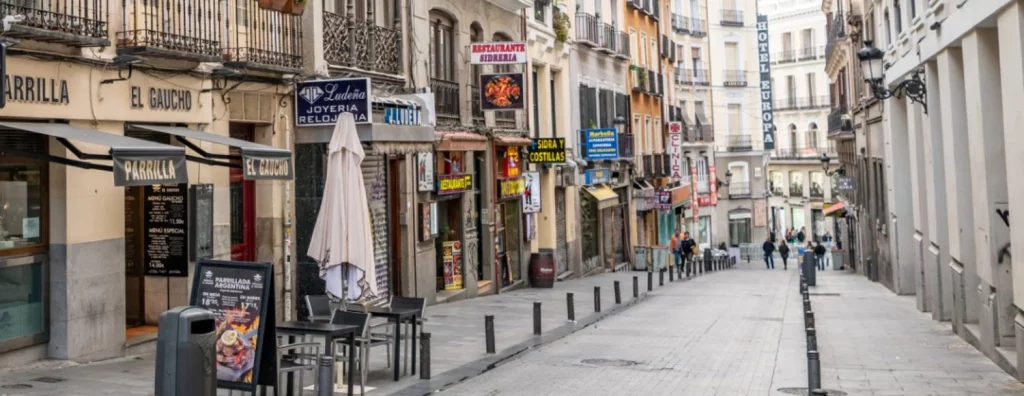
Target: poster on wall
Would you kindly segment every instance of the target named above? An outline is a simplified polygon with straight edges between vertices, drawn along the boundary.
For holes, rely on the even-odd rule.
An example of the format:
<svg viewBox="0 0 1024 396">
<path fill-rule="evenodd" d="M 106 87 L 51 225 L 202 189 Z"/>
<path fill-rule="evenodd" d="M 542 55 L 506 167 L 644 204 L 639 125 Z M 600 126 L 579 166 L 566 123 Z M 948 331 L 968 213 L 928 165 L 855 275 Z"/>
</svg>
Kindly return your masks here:
<svg viewBox="0 0 1024 396">
<path fill-rule="evenodd" d="M 480 77 L 480 96 L 482 99 L 480 102 L 481 110 L 486 111 L 520 110 L 524 109 L 525 100 L 524 77 L 523 73 L 499 73 L 497 74 L 482 74 Z"/>
<path fill-rule="evenodd" d="M 523 202 L 524 207 L 523 208 L 524 213 L 539 213 L 541 210 L 541 198 L 540 177 L 540 173 L 535 171 L 530 172 L 523 172 L 524 185 Z"/>
<path fill-rule="evenodd" d="M 431 202 L 429 203 L 420 203 L 421 223 L 420 230 L 421 228 L 421 241 L 428 241 L 438 237 L 437 202 Z"/>
<path fill-rule="evenodd" d="M 144 271 L 147 276 L 188 277 L 188 201 L 187 185 L 154 185 L 145 187 L 143 221 L 144 247 Z"/>
<path fill-rule="evenodd" d="M 424 192 L 434 191 L 435 186 L 434 185 L 434 177 L 435 173 L 434 168 L 434 157 L 433 153 L 428 152 L 424 153 L 418 153 L 416 156 L 417 166 L 416 164 L 417 174 L 417 191 Z"/>
<path fill-rule="evenodd" d="M 767 225 L 767 212 L 766 201 L 762 200 L 755 200 L 753 203 L 753 227 L 763 227 Z"/>
<path fill-rule="evenodd" d="M 261 263 L 200 260 L 197 264 L 190 301 L 190 305 L 204 308 L 212 312 L 215 317 L 215 357 L 218 388 L 255 391 L 257 385 L 272 385 L 276 383 L 276 333 L 273 326 L 262 326 L 266 323 L 274 324 L 273 269 L 270 263 Z"/>
<path fill-rule="evenodd" d="M 462 289 L 463 285 L 462 272 L 462 246 L 461 241 L 443 241 L 442 246 L 443 251 L 442 254 L 444 270 L 444 284 L 445 290 L 457 290 Z"/>
</svg>

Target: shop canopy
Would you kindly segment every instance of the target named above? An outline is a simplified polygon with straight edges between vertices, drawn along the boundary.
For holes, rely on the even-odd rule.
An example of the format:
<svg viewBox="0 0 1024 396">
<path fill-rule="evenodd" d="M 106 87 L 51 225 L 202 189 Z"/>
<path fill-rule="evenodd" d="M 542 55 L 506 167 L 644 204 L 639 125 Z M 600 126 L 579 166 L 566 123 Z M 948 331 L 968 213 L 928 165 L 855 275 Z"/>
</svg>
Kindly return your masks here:
<svg viewBox="0 0 1024 396">
<path fill-rule="evenodd" d="M 27 122 L 0 122 L 0 128 L 4 128 L 44 135 L 55 138 L 80 160 L 44 154 L 35 154 L 11 151 L 11 154 L 37 157 L 56 163 L 87 169 L 113 171 L 116 186 L 139 186 L 159 184 L 179 184 L 188 182 L 185 151 L 183 148 L 64 124 Z M 108 154 L 102 155 L 84 153 L 71 143 L 72 141 L 110 148 Z M 88 162 L 96 160 L 113 161 L 113 166 Z M 10 148 L 0 147 L 0 152 L 6 152 Z"/>
<path fill-rule="evenodd" d="M 584 188 L 584 190 L 595 199 L 599 210 L 610 208 L 619 204 L 618 195 L 615 191 L 606 185 L 601 184 L 596 186 Z"/>
<path fill-rule="evenodd" d="M 187 139 L 193 139 L 238 148 L 241 153 L 241 165 L 244 180 L 291 180 L 293 172 L 291 153 L 289 150 L 259 144 L 229 137 L 182 127 L 130 124 L 130 128 L 144 131 L 162 133 L 175 136 L 177 140 L 192 150 L 200 154 L 203 158 L 188 156 L 189 160 L 212 165 L 237 166 L 227 162 L 221 162 L 215 160 L 236 160 L 238 156 L 208 153 Z"/>
<path fill-rule="evenodd" d="M 844 217 L 846 212 L 844 202 L 838 202 L 831 204 L 826 204 L 826 208 L 824 209 L 823 214 L 828 217 Z"/>
</svg>

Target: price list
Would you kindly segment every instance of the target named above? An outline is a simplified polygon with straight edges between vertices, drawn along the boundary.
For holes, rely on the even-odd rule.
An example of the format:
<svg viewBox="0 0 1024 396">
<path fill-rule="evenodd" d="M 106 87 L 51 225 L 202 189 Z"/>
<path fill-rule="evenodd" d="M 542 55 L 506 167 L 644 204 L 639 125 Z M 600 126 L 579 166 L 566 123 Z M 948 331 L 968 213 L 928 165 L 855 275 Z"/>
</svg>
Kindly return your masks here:
<svg viewBox="0 0 1024 396">
<path fill-rule="evenodd" d="M 188 273 L 188 233 L 187 220 L 188 216 L 187 199 L 187 190 L 184 185 L 156 185 L 146 187 L 144 206 L 144 236 L 145 271 L 147 275 L 187 277 Z"/>
</svg>

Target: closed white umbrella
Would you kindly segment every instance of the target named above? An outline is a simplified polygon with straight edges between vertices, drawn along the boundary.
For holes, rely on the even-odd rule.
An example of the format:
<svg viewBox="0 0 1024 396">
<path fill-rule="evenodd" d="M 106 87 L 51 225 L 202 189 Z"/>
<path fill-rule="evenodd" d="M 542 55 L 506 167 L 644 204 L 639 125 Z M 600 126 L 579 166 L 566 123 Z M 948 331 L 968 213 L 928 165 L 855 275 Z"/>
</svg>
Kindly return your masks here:
<svg viewBox="0 0 1024 396">
<path fill-rule="evenodd" d="M 343 273 L 347 275 L 348 299 L 353 300 L 377 295 L 377 291 L 370 216 L 361 165 L 365 155 L 358 137 L 352 113 L 341 113 L 335 127 L 329 147 L 326 183 L 319 214 L 315 225 L 307 254 L 319 264 L 320 277 L 325 280 L 328 293 L 338 298 L 343 296 Z"/>
</svg>

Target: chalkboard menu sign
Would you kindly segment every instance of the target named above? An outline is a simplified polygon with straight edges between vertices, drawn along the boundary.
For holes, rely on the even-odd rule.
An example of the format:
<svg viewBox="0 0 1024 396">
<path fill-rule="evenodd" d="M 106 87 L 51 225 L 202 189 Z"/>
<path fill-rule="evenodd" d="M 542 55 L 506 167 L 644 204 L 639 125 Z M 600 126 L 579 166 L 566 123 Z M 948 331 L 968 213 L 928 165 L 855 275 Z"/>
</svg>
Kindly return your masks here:
<svg viewBox="0 0 1024 396">
<path fill-rule="evenodd" d="M 188 277 L 188 229 L 187 222 L 188 216 L 187 193 L 186 185 L 154 185 L 145 187 L 143 217 L 145 275 Z"/>
<path fill-rule="evenodd" d="M 189 207 L 190 209 L 189 234 L 190 238 L 190 259 L 194 261 L 198 259 L 213 257 L 213 184 L 198 184 L 191 186 Z"/>
<path fill-rule="evenodd" d="M 257 385 L 276 386 L 276 333 L 275 329 L 272 264 L 266 263 L 236 262 L 201 260 L 197 262 L 190 304 L 209 310 L 215 315 L 216 343 L 216 376 L 219 388 L 249 391 L 255 391 Z"/>
</svg>

